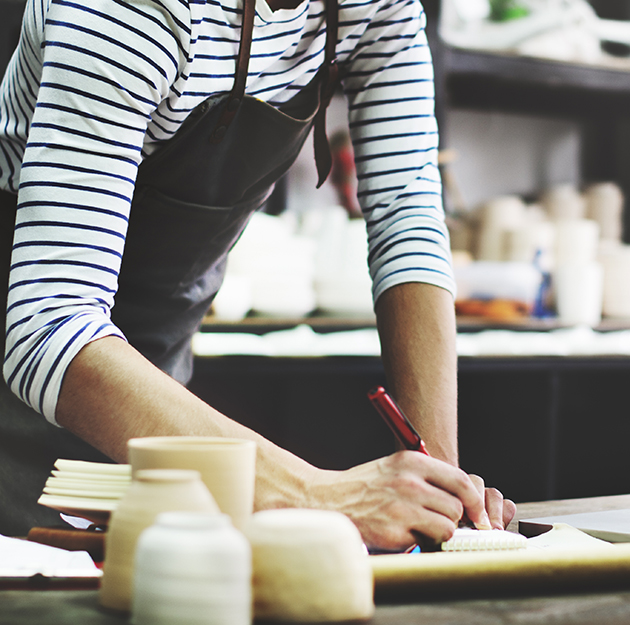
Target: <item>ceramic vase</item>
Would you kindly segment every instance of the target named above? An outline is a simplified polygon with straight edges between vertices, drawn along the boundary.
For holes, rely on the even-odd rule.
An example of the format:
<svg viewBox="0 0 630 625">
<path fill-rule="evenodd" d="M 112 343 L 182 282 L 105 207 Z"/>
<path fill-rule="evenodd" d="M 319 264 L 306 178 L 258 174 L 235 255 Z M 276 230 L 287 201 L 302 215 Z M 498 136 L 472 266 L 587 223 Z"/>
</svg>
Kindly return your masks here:
<svg viewBox="0 0 630 625">
<path fill-rule="evenodd" d="M 100 604 L 105 607 L 121 611 L 129 611 L 131 607 L 133 568 L 136 544 L 141 532 L 152 524 L 159 513 L 167 511 L 200 511 L 210 513 L 219 513 L 219 509 L 212 496 L 195 470 L 146 470 L 137 472 L 127 492 L 121 499 L 111 518 L 106 535 L 104 568 L 99 597 Z"/>
</svg>

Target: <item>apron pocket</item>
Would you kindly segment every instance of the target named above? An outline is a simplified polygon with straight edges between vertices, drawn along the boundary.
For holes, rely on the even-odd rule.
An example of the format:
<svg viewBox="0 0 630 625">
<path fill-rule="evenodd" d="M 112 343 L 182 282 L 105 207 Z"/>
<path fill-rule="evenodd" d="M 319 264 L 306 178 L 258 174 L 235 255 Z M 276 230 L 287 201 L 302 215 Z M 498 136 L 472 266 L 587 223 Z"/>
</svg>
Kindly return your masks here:
<svg viewBox="0 0 630 625">
<path fill-rule="evenodd" d="M 119 294 L 123 289 L 133 289 L 133 297 L 159 300 L 175 296 L 185 298 L 191 295 L 196 300 L 199 294 L 194 294 L 200 280 L 215 266 L 225 261 L 225 257 L 239 237 L 252 214 L 264 198 L 233 207 L 205 206 L 172 198 L 153 188 L 143 187 L 134 197 L 120 276 Z"/>
</svg>

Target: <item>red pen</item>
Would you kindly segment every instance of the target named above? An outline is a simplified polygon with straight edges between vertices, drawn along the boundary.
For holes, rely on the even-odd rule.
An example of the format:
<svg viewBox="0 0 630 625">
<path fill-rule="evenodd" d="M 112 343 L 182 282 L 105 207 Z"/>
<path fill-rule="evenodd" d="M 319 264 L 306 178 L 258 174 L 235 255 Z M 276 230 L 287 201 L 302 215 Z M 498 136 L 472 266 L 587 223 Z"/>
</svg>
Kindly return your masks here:
<svg viewBox="0 0 630 625">
<path fill-rule="evenodd" d="M 368 397 L 378 412 L 400 442 L 406 449 L 413 450 L 429 455 L 426 449 L 424 442 L 409 421 L 395 401 L 381 385 L 373 389 L 368 392 Z"/>
<path fill-rule="evenodd" d="M 382 386 L 378 386 L 368 392 L 368 397 L 378 412 L 400 442 L 406 449 L 420 452 L 429 456 L 423 440 L 414 428 L 395 401 Z M 408 548 L 404 553 L 412 553 L 426 551 L 435 551 L 439 549 L 437 544 L 416 532 L 417 544 Z"/>
</svg>

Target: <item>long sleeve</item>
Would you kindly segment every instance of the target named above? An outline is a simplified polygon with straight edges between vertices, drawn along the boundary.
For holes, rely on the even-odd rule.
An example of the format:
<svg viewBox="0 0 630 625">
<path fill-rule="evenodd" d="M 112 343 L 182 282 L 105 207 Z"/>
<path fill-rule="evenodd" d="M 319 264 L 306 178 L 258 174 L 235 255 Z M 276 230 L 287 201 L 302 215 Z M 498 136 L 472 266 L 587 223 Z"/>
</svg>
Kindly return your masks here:
<svg viewBox="0 0 630 625">
<path fill-rule="evenodd" d="M 153 111 L 168 93 L 179 65 L 178 43 L 167 27 L 167 14 L 152 7 L 139 7 L 124 3 L 111 3 L 106 14 L 101 2 L 70 2 L 55 0 L 44 15 L 33 22 L 33 29 L 45 28 L 45 36 L 39 50 L 31 40 L 32 55 L 23 71 L 39 77 L 36 107 L 32 115 L 21 170 L 7 314 L 7 344 L 4 371 L 10 388 L 33 408 L 52 418 L 64 370 L 85 343 L 107 335 L 122 335 L 110 320 L 137 169 L 146 130 Z"/>
<path fill-rule="evenodd" d="M 451 292 L 455 292 L 448 233 L 444 220 L 440 177 L 437 165 L 438 134 L 434 111 L 433 65 L 424 30 L 425 16 L 419 1 L 381 2 L 350 57 L 349 68 L 344 86 L 349 103 L 350 129 L 354 147 L 359 182 L 358 195 L 367 224 L 369 240 L 369 258 L 375 302 L 387 288 L 405 282 L 422 282 L 437 285 Z"/>
</svg>

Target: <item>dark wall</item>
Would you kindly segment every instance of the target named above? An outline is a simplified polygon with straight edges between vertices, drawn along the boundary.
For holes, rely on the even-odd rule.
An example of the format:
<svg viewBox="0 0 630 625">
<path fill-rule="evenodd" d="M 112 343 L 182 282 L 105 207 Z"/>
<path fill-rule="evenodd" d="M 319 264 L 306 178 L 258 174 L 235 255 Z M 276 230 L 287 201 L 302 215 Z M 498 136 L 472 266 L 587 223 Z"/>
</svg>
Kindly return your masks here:
<svg viewBox="0 0 630 625">
<path fill-rule="evenodd" d="M 626 451 L 630 440 L 630 412 L 627 399 L 630 376 L 630 359 L 626 358 L 461 358 L 459 365 L 459 432 L 461 468 L 477 474 L 518 502 L 629 493 L 630 489 L 630 454 Z M 392 437 L 365 397 L 371 387 L 386 381 L 378 358 L 269 359 L 265 358 L 230 357 L 198 359 L 190 388 L 211 405 L 313 463 L 324 468 L 341 469 L 388 454 L 395 449 Z"/>
<path fill-rule="evenodd" d="M 2 76 L 18 41 L 24 6 L 24 0 L 0 0 L 0 76 Z"/>
<path fill-rule="evenodd" d="M 626 0 L 589 0 L 589 2 L 599 16 L 606 19 L 630 20 L 630 1 Z"/>
</svg>

